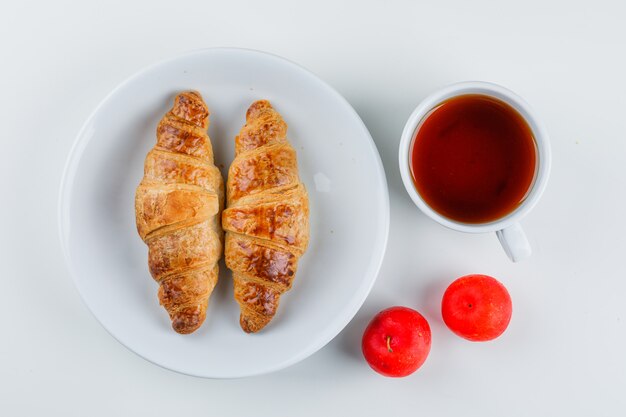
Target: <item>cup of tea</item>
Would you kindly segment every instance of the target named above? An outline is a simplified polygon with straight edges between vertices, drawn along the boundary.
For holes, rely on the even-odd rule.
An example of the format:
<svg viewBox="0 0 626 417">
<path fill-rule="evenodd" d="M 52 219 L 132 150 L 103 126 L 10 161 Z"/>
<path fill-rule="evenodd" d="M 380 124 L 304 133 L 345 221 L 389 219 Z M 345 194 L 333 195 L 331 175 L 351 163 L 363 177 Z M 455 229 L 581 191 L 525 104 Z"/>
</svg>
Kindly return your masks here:
<svg viewBox="0 0 626 417">
<path fill-rule="evenodd" d="M 495 232 L 505 252 L 514 263 L 531 255 L 531 247 L 519 222 L 536 205 L 544 190 L 550 173 L 551 155 L 548 135 L 544 127 L 523 99 L 508 89 L 495 84 L 483 82 L 462 82 L 445 87 L 431 94 L 420 103 L 408 119 L 402 134 L 399 150 L 399 166 L 405 188 L 416 205 L 430 218 L 451 229 L 472 233 Z"/>
</svg>

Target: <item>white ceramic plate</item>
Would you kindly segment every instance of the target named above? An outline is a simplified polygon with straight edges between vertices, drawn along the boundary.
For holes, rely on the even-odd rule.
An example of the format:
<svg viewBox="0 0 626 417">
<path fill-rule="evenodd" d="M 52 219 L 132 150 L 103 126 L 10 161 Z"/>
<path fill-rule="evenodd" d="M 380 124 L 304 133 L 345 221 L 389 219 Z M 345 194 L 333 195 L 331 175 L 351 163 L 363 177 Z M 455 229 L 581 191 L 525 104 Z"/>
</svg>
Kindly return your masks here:
<svg viewBox="0 0 626 417">
<path fill-rule="evenodd" d="M 360 308 L 374 283 L 383 258 L 388 236 L 389 206 L 385 175 L 377 150 L 367 129 L 349 103 L 327 84 L 303 68 L 282 58 L 255 51 L 235 49 L 207 49 L 160 63 L 140 72 L 116 88 L 97 108 L 80 131 L 69 157 L 60 193 L 59 217 L 62 246 L 74 280 L 85 302 L 96 317 L 113 336 L 130 349 L 153 363 L 186 374 L 205 377 L 238 377 L 267 373 L 298 362 L 322 347 L 340 332 Z M 292 289 L 282 297 L 279 311 L 271 324 L 258 334 L 246 334 L 238 327 L 239 308 L 233 298 L 231 275 L 221 262 L 220 280 L 211 298 L 206 321 L 200 329 L 191 335 L 180 335 L 171 330 L 169 317 L 157 301 L 157 286 L 148 272 L 146 247 L 137 234 L 134 215 L 134 191 L 142 176 L 145 155 L 154 144 L 156 126 L 178 92 L 189 89 L 200 91 L 211 110 L 209 134 L 215 150 L 216 162 L 225 174 L 233 157 L 234 137 L 243 124 L 246 110 L 255 99 L 268 98 L 289 124 L 288 136 L 297 151 L 301 177 L 310 194 L 311 238 L 308 250 L 302 259 Z"/>
</svg>

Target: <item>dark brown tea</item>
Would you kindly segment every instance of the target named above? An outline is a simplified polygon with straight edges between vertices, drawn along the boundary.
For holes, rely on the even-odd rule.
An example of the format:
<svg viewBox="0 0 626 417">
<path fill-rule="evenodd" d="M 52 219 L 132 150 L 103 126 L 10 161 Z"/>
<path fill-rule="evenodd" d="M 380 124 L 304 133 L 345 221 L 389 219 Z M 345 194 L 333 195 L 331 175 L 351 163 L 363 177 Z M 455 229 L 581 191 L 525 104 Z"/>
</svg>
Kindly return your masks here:
<svg viewBox="0 0 626 417">
<path fill-rule="evenodd" d="M 524 199 L 533 182 L 536 165 L 536 145 L 532 131 L 522 116 L 509 105 L 497 99 L 483 95 L 463 95 L 445 101 L 429 112 L 418 127 L 411 152 L 411 170 L 417 191 L 429 206 L 442 215 L 456 221 L 467 223 L 484 223 L 496 220 L 514 211 Z"/>
</svg>

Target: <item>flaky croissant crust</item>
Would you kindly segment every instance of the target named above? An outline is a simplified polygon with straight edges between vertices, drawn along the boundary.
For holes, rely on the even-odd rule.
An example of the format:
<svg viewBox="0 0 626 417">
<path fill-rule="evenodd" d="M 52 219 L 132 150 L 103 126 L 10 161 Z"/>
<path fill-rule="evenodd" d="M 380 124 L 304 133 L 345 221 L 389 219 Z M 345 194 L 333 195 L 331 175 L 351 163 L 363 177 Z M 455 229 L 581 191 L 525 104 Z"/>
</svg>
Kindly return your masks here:
<svg viewBox="0 0 626 417">
<path fill-rule="evenodd" d="M 287 124 L 266 99 L 252 103 L 246 114 L 246 123 L 235 140 L 235 158 L 230 167 L 227 185 L 228 208 L 222 214 L 222 226 L 226 232 L 225 247 L 225 263 L 233 272 L 235 298 L 241 308 L 240 325 L 245 332 L 257 332 L 267 325 L 275 315 L 281 295 L 290 289 L 297 271 L 298 260 L 306 250 L 309 239 L 309 207 L 306 189 L 299 179 L 296 153 L 286 138 Z"/>
<path fill-rule="evenodd" d="M 212 146 L 207 133 L 209 110 L 198 92 L 188 91 L 176 96 L 173 108 L 163 117 L 157 128 L 157 143 L 145 158 L 144 176 L 136 191 L 135 208 L 138 233 L 149 248 L 148 262 L 151 275 L 160 285 L 158 295 L 160 303 L 169 313 L 174 330 L 183 334 L 194 332 L 205 320 L 209 297 L 218 280 L 218 262 L 222 249 L 222 231 L 218 220 L 223 204 L 224 185 L 221 174 L 214 164 Z"/>
</svg>

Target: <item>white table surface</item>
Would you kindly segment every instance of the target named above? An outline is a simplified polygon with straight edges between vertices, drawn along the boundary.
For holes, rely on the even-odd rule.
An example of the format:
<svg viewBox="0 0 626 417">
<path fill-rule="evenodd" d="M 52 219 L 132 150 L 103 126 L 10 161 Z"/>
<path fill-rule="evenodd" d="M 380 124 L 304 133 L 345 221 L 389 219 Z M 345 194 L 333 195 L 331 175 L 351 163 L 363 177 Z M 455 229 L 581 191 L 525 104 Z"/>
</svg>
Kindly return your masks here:
<svg viewBox="0 0 626 417">
<path fill-rule="evenodd" d="M 104 416 L 117 415 L 183 415 L 190 412 L 219 416 L 280 415 L 567 416 L 625 415 L 626 411 L 626 276 L 622 262 L 626 253 L 626 52 L 626 10 L 624 1 L 407 1 L 285 2 L 267 1 L 148 1 L 70 2 L 62 1 L 4 2 L 0 11 L 0 84 L 2 205 L 0 325 L 0 415 Z M 361 310 L 343 332 L 319 352 L 295 366 L 270 375 L 240 380 L 205 380 L 177 374 L 148 363 L 115 341 L 98 323 L 79 298 L 62 259 L 57 232 L 57 192 L 66 156 L 83 121 L 109 90 L 142 67 L 185 51 L 212 46 L 239 46 L 269 51 L 289 58 L 312 70 L 346 97 L 368 126 L 381 154 L 389 184 L 391 216 L 389 247 L 377 283 Z M 404 122 L 417 103 L 432 90 L 451 82 L 477 79 L 501 83 L 525 97 L 543 119 L 552 137 L 553 173 L 544 198 L 523 222 L 534 249 L 533 257 L 517 265 L 508 262 L 494 235 L 467 235 L 449 231 L 427 219 L 413 205 L 402 187 L 397 165 L 397 147 Z M 360 354 L 360 338 L 365 325 L 375 312 L 392 305 L 408 305 L 426 314 L 433 331 L 433 349 L 423 368 L 406 379 L 384 379 L 369 369 Z M 450 280 L 467 273 L 490 273 L 506 284 L 514 301 L 514 315 L 508 331 L 495 342 L 475 344 L 459 339 L 445 328 L 438 313 L 441 294 Z"/>
</svg>

